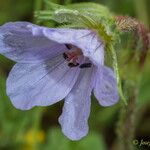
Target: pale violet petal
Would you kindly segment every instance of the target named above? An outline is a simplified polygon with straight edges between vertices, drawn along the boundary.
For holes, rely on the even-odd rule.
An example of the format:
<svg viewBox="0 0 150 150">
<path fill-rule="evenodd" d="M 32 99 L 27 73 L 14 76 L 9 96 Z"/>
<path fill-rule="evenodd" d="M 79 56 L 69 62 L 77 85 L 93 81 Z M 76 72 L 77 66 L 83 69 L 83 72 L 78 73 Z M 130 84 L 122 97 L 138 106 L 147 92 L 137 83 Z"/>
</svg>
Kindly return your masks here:
<svg viewBox="0 0 150 150">
<path fill-rule="evenodd" d="M 119 98 L 118 89 L 116 79 L 116 77 L 114 73 L 110 68 L 103 66 L 101 66 L 101 68 L 100 66 L 98 70 L 97 68 L 97 73 L 95 75 L 95 80 L 94 95 L 95 95 L 97 99 L 100 104 L 100 105 L 105 106 L 110 106 L 118 102 Z"/>
<path fill-rule="evenodd" d="M 59 123 L 61 124 L 62 130 L 62 131 L 69 139 L 74 140 L 78 140 L 85 136 L 88 132 L 88 119 L 90 112 L 91 98 L 90 98 L 93 85 L 91 79 L 92 81 L 92 74 L 93 72 L 91 68 L 89 69 L 82 69 L 79 76 L 77 81 L 70 93 L 69 93 L 65 99 L 64 108 L 63 106 L 63 111 L 59 119 Z"/>
<path fill-rule="evenodd" d="M 59 56 L 51 60 L 44 63 L 30 64 L 24 64 L 18 63 L 14 66 L 9 75 L 7 81 L 7 95 L 9 96 L 12 103 L 15 107 L 19 109 L 26 110 L 31 108 L 34 106 L 45 106 L 50 105 L 57 102 L 66 97 L 67 94 L 69 93 L 76 81 L 80 70 L 79 70 L 78 66 L 77 68 L 70 69 L 67 65 L 65 61 L 62 57 L 63 56 Z"/>
<path fill-rule="evenodd" d="M 33 34 L 37 35 L 42 33 L 49 39 L 59 43 L 62 44 L 66 43 L 74 45 L 80 48 L 85 56 L 89 58 L 95 65 L 103 65 L 104 61 L 104 45 L 101 39 L 97 36 L 96 32 L 90 30 L 82 29 L 61 29 L 47 28 L 41 27 L 41 28 L 34 26 L 30 26 L 31 29 Z M 38 33 L 37 31 L 38 29 Z"/>
<path fill-rule="evenodd" d="M 49 39 L 42 34 L 42 31 L 40 34 L 40 26 L 37 26 L 27 22 L 11 22 L 6 24 L 5 24 L 2 26 L 0 26 L 0 54 L 1 54 L 15 61 L 23 63 L 32 63 L 41 62 L 54 57 L 66 51 L 66 46 L 64 45 Z M 31 28 L 30 27 L 32 26 L 36 26 L 36 31 L 32 32 Z"/>
</svg>

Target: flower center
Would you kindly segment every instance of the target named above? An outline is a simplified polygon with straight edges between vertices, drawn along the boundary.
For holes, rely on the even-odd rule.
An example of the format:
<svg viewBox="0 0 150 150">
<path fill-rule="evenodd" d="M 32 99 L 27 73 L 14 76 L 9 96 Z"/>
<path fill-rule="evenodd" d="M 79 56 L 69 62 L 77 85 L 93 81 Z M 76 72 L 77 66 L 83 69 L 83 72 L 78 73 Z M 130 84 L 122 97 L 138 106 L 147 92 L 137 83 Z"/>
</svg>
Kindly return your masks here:
<svg viewBox="0 0 150 150">
<path fill-rule="evenodd" d="M 92 64 L 90 63 L 84 63 L 80 65 L 79 60 L 80 57 L 83 56 L 82 50 L 76 47 L 69 44 L 66 44 L 66 47 L 71 50 L 68 52 L 63 53 L 63 55 L 64 59 L 68 62 L 68 66 L 71 67 L 75 67 L 79 66 L 81 68 L 88 68 L 92 66 Z"/>
</svg>

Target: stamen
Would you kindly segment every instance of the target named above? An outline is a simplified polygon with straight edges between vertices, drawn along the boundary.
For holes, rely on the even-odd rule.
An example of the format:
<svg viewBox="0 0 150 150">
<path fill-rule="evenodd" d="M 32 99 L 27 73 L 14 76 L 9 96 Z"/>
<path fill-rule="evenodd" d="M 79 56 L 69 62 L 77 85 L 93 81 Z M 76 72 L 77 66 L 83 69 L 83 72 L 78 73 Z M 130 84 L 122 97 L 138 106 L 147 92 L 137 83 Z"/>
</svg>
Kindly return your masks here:
<svg viewBox="0 0 150 150">
<path fill-rule="evenodd" d="M 80 69 L 85 68 L 89 68 L 93 65 L 90 63 L 86 63 L 82 64 L 78 67 L 82 68 Z"/>
<path fill-rule="evenodd" d="M 65 53 L 63 53 L 63 57 L 65 60 L 68 59 L 68 55 Z"/>
<path fill-rule="evenodd" d="M 73 46 L 69 44 L 65 44 L 65 46 L 69 49 L 73 48 L 71 47 Z"/>
<path fill-rule="evenodd" d="M 77 55 L 73 52 L 68 53 L 66 55 L 68 56 L 67 61 L 76 60 L 78 59 Z"/>
<path fill-rule="evenodd" d="M 69 49 L 73 49 L 65 53 L 63 53 L 63 55 L 64 59 L 68 61 L 68 66 L 72 68 L 73 67 L 77 67 L 78 65 L 81 69 L 84 68 L 89 68 L 93 65 L 90 63 L 84 63 L 80 65 L 78 62 L 78 60 L 79 56 L 83 55 L 82 51 L 80 51 L 82 50 L 76 47 L 72 47 L 72 45 L 66 44 L 66 47 Z"/>
<path fill-rule="evenodd" d="M 73 64 L 75 63 L 68 63 L 68 66 L 71 67 L 75 67 L 79 66 L 79 63 Z"/>
</svg>

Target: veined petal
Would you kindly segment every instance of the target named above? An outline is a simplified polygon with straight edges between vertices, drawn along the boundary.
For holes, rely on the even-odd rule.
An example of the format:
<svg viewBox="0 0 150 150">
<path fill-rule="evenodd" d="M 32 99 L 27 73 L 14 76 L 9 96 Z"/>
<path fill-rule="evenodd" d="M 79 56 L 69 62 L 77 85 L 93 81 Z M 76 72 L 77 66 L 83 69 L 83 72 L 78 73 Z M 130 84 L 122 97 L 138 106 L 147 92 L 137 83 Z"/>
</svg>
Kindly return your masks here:
<svg viewBox="0 0 150 150">
<path fill-rule="evenodd" d="M 54 58 L 51 60 L 44 63 L 30 64 L 24 64 L 18 63 L 15 65 L 11 71 L 7 80 L 7 93 L 10 98 L 11 101 L 15 107 L 19 109 L 26 110 L 31 108 L 34 106 L 45 106 L 53 104 L 66 97 L 67 94 L 69 93 L 76 81 L 79 73 L 79 68 L 76 68 L 70 69 L 67 65 L 62 56 L 57 56 L 59 57 Z"/>
<path fill-rule="evenodd" d="M 67 49 L 65 45 L 54 41 L 49 39 L 43 35 L 40 31 L 40 26 L 37 26 L 27 22 L 17 22 L 11 23 L 12 22 L 5 24 L 2 26 L 0 26 L 0 54 L 2 54 L 7 57 L 15 61 L 23 63 L 32 63 L 41 62 L 54 57 L 66 51 Z M 33 33 L 30 27 L 31 26 L 36 26 L 36 31 Z M 37 34 L 34 33 L 36 32 Z"/>
<path fill-rule="evenodd" d="M 82 69 L 76 83 L 71 91 L 65 99 L 64 108 L 63 106 L 63 111 L 59 119 L 59 123 L 61 124 L 63 133 L 70 139 L 73 140 L 78 140 L 85 136 L 88 132 L 88 119 L 90 112 L 90 108 L 91 102 L 90 98 L 93 85 L 91 80 L 92 76 L 92 70 L 91 68 L 89 69 Z"/>
<path fill-rule="evenodd" d="M 119 98 L 117 85 L 116 78 L 114 73 L 110 68 L 103 66 L 101 66 L 101 68 L 100 66 L 98 70 L 97 68 L 97 72 L 95 76 L 95 80 L 94 95 L 95 95 L 97 99 L 100 104 L 100 105 L 105 106 L 109 106 L 114 104 L 118 102 Z"/>
<path fill-rule="evenodd" d="M 101 40 L 94 31 L 81 29 L 53 29 L 41 27 L 39 30 L 39 27 L 35 26 L 30 26 L 31 29 L 33 33 L 37 34 L 36 35 L 40 33 L 40 34 L 42 33 L 49 39 L 59 43 L 62 44 L 66 43 L 74 45 L 81 49 L 84 55 L 85 56 L 89 58 L 94 64 L 100 66 L 98 65 L 103 65 L 104 61 L 104 45 Z M 38 33 L 37 31 L 38 29 Z"/>
</svg>

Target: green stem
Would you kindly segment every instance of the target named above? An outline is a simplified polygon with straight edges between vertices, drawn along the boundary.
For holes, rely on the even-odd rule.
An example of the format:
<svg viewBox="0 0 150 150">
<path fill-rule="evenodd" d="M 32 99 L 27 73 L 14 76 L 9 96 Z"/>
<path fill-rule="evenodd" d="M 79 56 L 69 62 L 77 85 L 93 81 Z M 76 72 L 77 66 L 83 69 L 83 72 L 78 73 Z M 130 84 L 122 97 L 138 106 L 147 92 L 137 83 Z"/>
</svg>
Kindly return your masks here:
<svg viewBox="0 0 150 150">
<path fill-rule="evenodd" d="M 65 4 L 68 4 L 72 2 L 72 0 L 59 0 L 59 4 L 63 4 L 61 5 Z"/>
<path fill-rule="evenodd" d="M 148 14 L 147 5 L 145 0 L 134 0 L 135 11 L 138 18 L 143 22 L 144 22 L 144 23 L 148 28 L 149 26 L 149 19 Z"/>
<path fill-rule="evenodd" d="M 34 10 L 41 10 L 42 6 L 42 0 L 34 0 Z"/>
<path fill-rule="evenodd" d="M 33 134 L 34 138 L 35 139 L 38 139 L 36 137 L 38 132 L 40 129 L 40 124 L 42 116 L 42 109 L 41 108 L 37 108 L 35 113 L 33 125 L 33 132 L 34 136 Z M 35 140 L 34 143 L 33 144 L 33 148 L 31 149 L 36 150 L 38 150 L 38 146 L 39 148 L 38 144 L 39 144 L 37 140 Z"/>
<path fill-rule="evenodd" d="M 136 121 L 135 120 L 137 113 L 137 99 L 138 91 L 136 87 L 134 87 L 134 90 L 131 97 L 130 96 L 129 102 L 127 107 L 123 105 L 122 105 L 121 109 L 120 116 L 118 123 L 117 131 L 118 139 L 118 149 L 125 150 L 134 150 L 133 140 L 134 138 L 135 125 Z"/>
<path fill-rule="evenodd" d="M 42 9 L 42 4 L 43 0 L 34 0 L 34 11 L 37 11 Z M 36 23 L 37 21 L 37 20 L 34 16 L 34 21 L 32 22 Z"/>
</svg>

